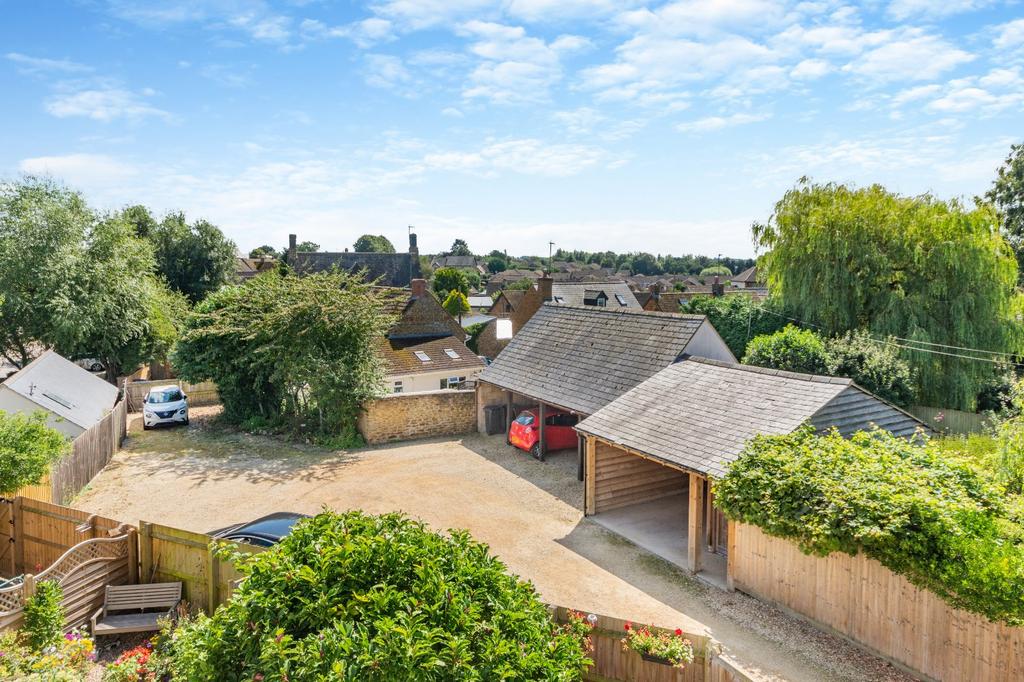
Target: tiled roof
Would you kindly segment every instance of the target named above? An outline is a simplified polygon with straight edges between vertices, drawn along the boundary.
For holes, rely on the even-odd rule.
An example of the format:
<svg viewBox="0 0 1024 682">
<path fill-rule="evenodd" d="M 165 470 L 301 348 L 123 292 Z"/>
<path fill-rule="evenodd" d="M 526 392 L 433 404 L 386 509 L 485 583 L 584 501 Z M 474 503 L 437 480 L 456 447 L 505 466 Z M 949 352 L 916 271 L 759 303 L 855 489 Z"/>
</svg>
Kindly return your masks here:
<svg viewBox="0 0 1024 682">
<path fill-rule="evenodd" d="M 397 321 L 389 330 L 387 335 L 392 338 L 419 338 L 455 335 L 462 339 L 464 333 L 457 320 L 444 310 L 433 294 L 429 291 L 421 298 L 412 297 L 410 290 L 392 287 L 379 287 L 377 289 L 385 303 L 385 310 L 396 317 Z"/>
<path fill-rule="evenodd" d="M 626 283 L 622 281 L 610 281 L 608 282 L 581 282 L 577 283 L 563 282 L 553 282 L 552 287 L 552 295 L 557 303 L 574 306 L 584 305 L 584 301 L 594 300 L 602 291 L 607 298 L 607 305 L 611 308 L 622 308 L 615 295 L 620 295 L 626 303 L 625 307 L 636 309 L 641 308 L 634 294 Z"/>
<path fill-rule="evenodd" d="M 562 408 L 590 415 L 679 358 L 705 318 L 697 315 L 677 315 L 622 308 L 577 307 L 545 304 L 513 338 L 509 344 L 481 376 L 481 380 Z"/>
<path fill-rule="evenodd" d="M 757 266 L 753 266 L 729 278 L 733 282 L 753 283 L 757 282 Z"/>
<path fill-rule="evenodd" d="M 423 372 L 452 371 L 467 369 L 477 369 L 484 366 L 483 361 L 459 340 L 453 336 L 423 341 L 419 339 L 382 339 L 378 352 L 384 363 L 386 375 L 414 374 Z M 429 360 L 425 361 L 418 358 L 417 353 L 423 353 Z M 451 351 L 456 357 L 452 357 L 445 351 Z"/>
<path fill-rule="evenodd" d="M 324 252 L 296 252 L 293 267 L 298 274 L 306 274 L 328 271 L 334 268 L 351 272 L 365 270 L 367 281 L 379 281 L 380 285 L 402 287 L 408 286 L 412 279 L 420 277 L 420 266 L 418 257 L 414 254 L 406 253 Z"/>
<path fill-rule="evenodd" d="M 117 387 L 97 377 L 53 351 L 46 351 L 4 382 L 2 386 L 16 393 L 55 415 L 84 429 L 88 429 L 105 417 L 114 408 L 119 392 Z"/>
<path fill-rule="evenodd" d="M 679 312 L 681 303 L 688 298 L 682 292 L 672 291 L 660 293 L 657 298 L 652 301 L 653 309 L 660 312 Z M 647 309 L 652 309 L 649 305 Z"/>
<path fill-rule="evenodd" d="M 776 435 L 790 433 L 806 421 L 820 431 L 835 426 L 844 436 L 877 425 L 901 436 L 911 436 L 924 424 L 855 385 L 850 379 L 799 374 L 698 358 L 691 358 L 667 367 L 578 424 L 578 430 L 635 451 L 713 477 L 722 477 L 728 464 L 737 458 L 748 440 L 758 434 Z"/>
</svg>

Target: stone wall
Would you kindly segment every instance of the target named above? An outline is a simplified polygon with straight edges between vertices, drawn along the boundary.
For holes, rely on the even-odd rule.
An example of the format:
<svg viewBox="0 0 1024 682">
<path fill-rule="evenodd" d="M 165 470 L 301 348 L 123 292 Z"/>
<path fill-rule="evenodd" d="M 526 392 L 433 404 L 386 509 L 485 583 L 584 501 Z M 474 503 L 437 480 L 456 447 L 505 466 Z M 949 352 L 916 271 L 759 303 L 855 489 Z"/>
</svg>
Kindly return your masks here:
<svg viewBox="0 0 1024 682">
<path fill-rule="evenodd" d="M 439 436 L 461 435 L 474 432 L 476 428 L 476 396 L 474 390 L 439 390 L 430 392 L 394 394 L 366 403 L 358 419 L 358 429 L 369 445 Z"/>
</svg>

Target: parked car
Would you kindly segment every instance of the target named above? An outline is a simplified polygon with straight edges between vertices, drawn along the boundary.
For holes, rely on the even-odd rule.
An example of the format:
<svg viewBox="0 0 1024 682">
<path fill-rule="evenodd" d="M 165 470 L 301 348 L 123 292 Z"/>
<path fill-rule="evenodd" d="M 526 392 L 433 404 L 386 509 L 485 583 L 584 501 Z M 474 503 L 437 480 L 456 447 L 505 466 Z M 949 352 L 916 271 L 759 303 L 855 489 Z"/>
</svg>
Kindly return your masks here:
<svg viewBox="0 0 1024 682">
<path fill-rule="evenodd" d="M 82 358 L 74 361 L 76 362 L 74 363 L 92 373 L 106 372 L 106 368 L 103 362 L 95 358 Z"/>
<path fill-rule="evenodd" d="M 145 395 L 143 407 L 143 424 L 145 431 L 157 425 L 170 424 L 189 424 L 189 415 L 187 397 L 178 386 L 174 385 L 153 388 Z"/>
<path fill-rule="evenodd" d="M 269 547 L 281 541 L 290 531 L 297 521 L 310 517 L 304 514 L 288 512 L 277 512 L 252 521 L 238 524 L 207 533 L 216 538 L 264 547 Z"/>
<path fill-rule="evenodd" d="M 546 410 L 544 432 L 546 445 L 548 451 L 577 448 L 578 436 L 573 427 L 580 421 L 578 415 L 558 410 Z M 539 410 L 534 408 L 521 411 L 509 428 L 507 438 L 509 444 L 530 453 L 536 458 L 540 459 L 540 447 Z"/>
</svg>

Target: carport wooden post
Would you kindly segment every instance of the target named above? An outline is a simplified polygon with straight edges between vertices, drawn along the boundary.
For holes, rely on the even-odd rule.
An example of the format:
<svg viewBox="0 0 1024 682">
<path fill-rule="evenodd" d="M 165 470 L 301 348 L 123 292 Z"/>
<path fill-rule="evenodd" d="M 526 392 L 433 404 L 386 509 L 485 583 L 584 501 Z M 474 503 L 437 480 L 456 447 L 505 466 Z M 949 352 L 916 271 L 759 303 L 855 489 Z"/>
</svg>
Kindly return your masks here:
<svg viewBox="0 0 1024 682">
<path fill-rule="evenodd" d="M 584 481 L 584 470 L 585 464 L 584 460 L 585 454 L 585 444 L 584 437 L 580 434 L 578 434 L 577 450 L 578 460 L 578 470 L 577 475 L 580 482 Z"/>
<path fill-rule="evenodd" d="M 513 412 L 514 410 L 513 392 L 509 391 L 506 391 L 506 434 L 513 423 L 515 416 Z"/>
<path fill-rule="evenodd" d="M 584 443 L 585 474 L 584 499 L 584 509 L 585 515 L 589 516 L 594 514 L 596 510 L 596 442 L 594 436 L 584 436 Z"/>
<path fill-rule="evenodd" d="M 704 479 L 696 473 L 690 473 L 689 478 L 688 540 L 688 560 L 687 565 L 690 572 L 697 574 L 702 568 L 702 546 L 706 541 L 703 535 L 703 524 L 704 518 L 703 501 Z"/>
<path fill-rule="evenodd" d="M 544 461 L 547 453 L 546 446 L 545 430 L 546 414 L 546 407 L 545 403 L 541 402 L 539 404 L 539 456 L 540 461 Z"/>
</svg>

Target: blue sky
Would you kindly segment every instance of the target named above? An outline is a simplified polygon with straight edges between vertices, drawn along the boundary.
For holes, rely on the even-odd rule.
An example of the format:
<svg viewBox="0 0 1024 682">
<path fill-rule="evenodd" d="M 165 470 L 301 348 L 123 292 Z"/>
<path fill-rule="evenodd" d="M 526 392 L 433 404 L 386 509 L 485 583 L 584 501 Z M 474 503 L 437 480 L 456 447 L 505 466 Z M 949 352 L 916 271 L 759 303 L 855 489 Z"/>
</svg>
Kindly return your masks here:
<svg viewBox="0 0 1024 682">
<path fill-rule="evenodd" d="M 402 249 L 407 225 L 415 225 L 423 252 L 435 252 L 462 236 L 476 252 L 546 253 L 548 240 L 569 249 L 753 255 L 748 225 L 769 216 L 774 202 L 801 176 L 969 198 L 985 190 L 1011 143 L 1024 138 L 1024 4 L 986 0 L 897 0 L 859 3 L 756 0 L 378 0 L 374 2 L 297 0 L 0 2 L 0 93 L 0 176 L 50 172 L 83 191 L 100 208 L 139 203 L 214 220 L 243 248 L 284 244 L 290 231 L 334 250 L 349 246 L 362 232 L 385 233 Z"/>
</svg>

